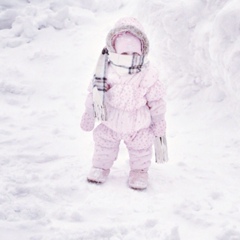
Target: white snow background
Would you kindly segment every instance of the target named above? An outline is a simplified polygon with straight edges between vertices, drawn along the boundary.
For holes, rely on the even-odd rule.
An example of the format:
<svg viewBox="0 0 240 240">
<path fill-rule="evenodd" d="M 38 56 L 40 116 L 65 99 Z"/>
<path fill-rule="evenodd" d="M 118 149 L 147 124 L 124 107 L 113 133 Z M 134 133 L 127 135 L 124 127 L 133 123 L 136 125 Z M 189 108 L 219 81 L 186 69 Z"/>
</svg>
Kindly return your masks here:
<svg viewBox="0 0 240 240">
<path fill-rule="evenodd" d="M 168 240 L 240 240 L 240 161 L 240 125 L 240 0 L 116 0 L 112 1 L 102 0 L 0 0 L 0 182 L 0 240 L 93 240 L 98 239 L 121 240 L 149 239 Z M 90 168 L 93 149 L 92 134 L 84 132 L 80 129 L 79 124 L 89 83 L 99 54 L 105 43 L 106 34 L 120 17 L 133 16 L 138 18 L 144 26 L 150 41 L 150 59 L 159 67 L 161 79 L 167 87 L 167 133 L 170 161 L 165 164 L 152 163 L 150 170 L 149 188 L 144 191 L 135 191 L 127 187 L 127 180 L 129 169 L 127 152 L 123 144 L 107 182 L 102 185 L 89 184 L 85 179 Z"/>
</svg>

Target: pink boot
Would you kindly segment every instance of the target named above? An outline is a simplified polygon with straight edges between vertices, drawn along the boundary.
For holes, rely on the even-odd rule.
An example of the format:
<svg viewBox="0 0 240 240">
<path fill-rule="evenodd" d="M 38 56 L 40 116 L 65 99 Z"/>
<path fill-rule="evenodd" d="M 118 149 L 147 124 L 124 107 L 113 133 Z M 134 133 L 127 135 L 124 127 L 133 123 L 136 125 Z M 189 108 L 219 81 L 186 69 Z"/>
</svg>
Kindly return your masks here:
<svg viewBox="0 0 240 240">
<path fill-rule="evenodd" d="M 92 167 L 87 177 L 87 179 L 89 182 L 100 183 L 104 183 L 106 180 L 109 174 L 110 170 L 108 169 L 104 169 L 93 167 Z"/>
<path fill-rule="evenodd" d="M 142 190 L 147 188 L 148 182 L 148 173 L 145 169 L 143 170 L 131 170 L 129 176 L 128 183 L 129 187 L 130 187 L 137 190 Z"/>
</svg>

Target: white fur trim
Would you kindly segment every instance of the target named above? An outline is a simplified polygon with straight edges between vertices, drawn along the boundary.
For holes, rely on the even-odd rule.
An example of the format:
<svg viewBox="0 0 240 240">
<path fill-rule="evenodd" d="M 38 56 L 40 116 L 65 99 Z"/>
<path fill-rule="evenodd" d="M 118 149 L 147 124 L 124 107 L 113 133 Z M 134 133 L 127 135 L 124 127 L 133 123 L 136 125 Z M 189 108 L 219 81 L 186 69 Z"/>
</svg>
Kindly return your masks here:
<svg viewBox="0 0 240 240">
<path fill-rule="evenodd" d="M 122 26 L 114 28 L 108 33 L 106 41 L 107 48 L 112 52 L 115 52 L 115 50 L 112 43 L 114 36 L 120 33 L 125 32 L 131 32 L 132 34 L 140 39 L 142 43 L 142 48 L 143 55 L 147 55 L 149 51 L 149 43 L 148 39 L 146 35 L 143 31 L 140 30 L 136 27 L 132 25 L 126 25 Z"/>
</svg>

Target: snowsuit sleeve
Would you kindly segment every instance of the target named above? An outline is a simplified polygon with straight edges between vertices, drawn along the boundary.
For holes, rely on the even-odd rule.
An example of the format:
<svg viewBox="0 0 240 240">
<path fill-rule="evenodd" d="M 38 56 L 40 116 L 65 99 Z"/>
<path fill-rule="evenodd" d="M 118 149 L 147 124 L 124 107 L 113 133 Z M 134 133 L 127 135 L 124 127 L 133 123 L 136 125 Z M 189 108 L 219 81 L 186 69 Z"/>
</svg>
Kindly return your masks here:
<svg viewBox="0 0 240 240">
<path fill-rule="evenodd" d="M 82 116 L 80 125 L 83 130 L 85 131 L 89 131 L 93 130 L 95 123 L 95 116 L 93 106 L 92 89 L 92 84 L 91 82 L 88 88 L 88 93 L 87 97 L 85 101 L 85 111 Z"/>
<path fill-rule="evenodd" d="M 92 89 L 92 81 L 91 81 L 88 87 L 88 94 L 85 101 L 85 106 L 87 112 L 88 109 L 88 111 L 93 108 L 93 104 Z"/>
<path fill-rule="evenodd" d="M 147 101 L 151 114 L 152 117 L 158 116 L 162 116 L 165 114 L 166 110 L 166 104 L 164 99 L 165 97 L 165 91 L 163 86 L 159 80 L 157 80 L 150 88 L 147 94 L 146 95 Z"/>
<path fill-rule="evenodd" d="M 165 97 L 165 90 L 163 85 L 158 78 L 158 74 L 157 76 L 156 74 L 151 77 L 156 77 L 156 78 L 153 84 L 149 89 L 146 95 L 147 103 L 148 106 L 151 114 L 151 118 L 152 122 L 151 127 L 155 135 L 156 136 L 160 137 L 165 135 L 166 127 L 165 115 L 166 109 L 166 103 L 164 99 Z"/>
</svg>

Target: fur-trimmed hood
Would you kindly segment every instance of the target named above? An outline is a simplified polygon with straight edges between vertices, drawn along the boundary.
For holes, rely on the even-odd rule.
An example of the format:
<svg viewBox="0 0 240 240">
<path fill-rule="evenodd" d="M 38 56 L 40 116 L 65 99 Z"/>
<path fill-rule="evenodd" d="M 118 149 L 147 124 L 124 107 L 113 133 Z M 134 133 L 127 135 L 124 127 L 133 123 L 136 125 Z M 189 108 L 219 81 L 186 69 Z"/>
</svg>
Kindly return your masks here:
<svg viewBox="0 0 240 240">
<path fill-rule="evenodd" d="M 130 17 L 126 17 L 128 18 L 123 18 L 118 21 L 117 22 L 114 27 L 108 34 L 106 40 L 106 45 L 109 51 L 114 52 L 116 52 L 115 51 L 113 44 L 115 36 L 123 32 L 129 32 L 140 39 L 142 43 L 142 49 L 143 55 L 147 55 L 149 51 L 149 41 L 144 31 L 143 26 L 139 23 L 137 19 Z"/>
</svg>

